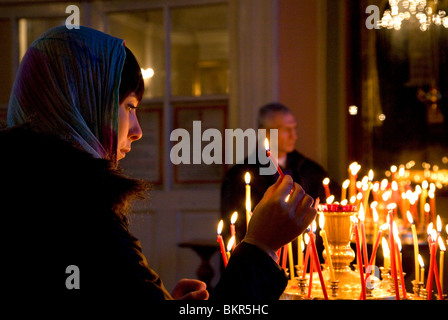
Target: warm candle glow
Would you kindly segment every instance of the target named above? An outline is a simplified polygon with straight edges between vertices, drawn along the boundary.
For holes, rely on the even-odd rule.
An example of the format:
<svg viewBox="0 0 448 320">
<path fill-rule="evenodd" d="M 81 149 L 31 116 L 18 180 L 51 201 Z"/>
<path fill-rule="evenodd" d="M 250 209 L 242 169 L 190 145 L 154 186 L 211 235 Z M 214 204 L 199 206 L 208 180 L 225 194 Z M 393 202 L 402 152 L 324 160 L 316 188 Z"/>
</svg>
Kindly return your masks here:
<svg viewBox="0 0 448 320">
<path fill-rule="evenodd" d="M 373 170 L 369 170 L 368 174 L 368 178 L 370 182 L 373 180 L 374 174 Z"/>
<path fill-rule="evenodd" d="M 238 214 L 236 210 L 232 215 L 231 218 L 231 224 L 235 224 L 236 221 L 238 217 Z"/>
<path fill-rule="evenodd" d="M 227 251 L 231 251 L 233 246 L 235 242 L 235 236 L 232 236 L 229 240 L 227 246 Z"/>
<path fill-rule="evenodd" d="M 328 204 L 332 204 L 334 200 L 335 196 L 334 198 L 334 195 L 330 195 L 326 200 L 327 205 Z"/>
<path fill-rule="evenodd" d="M 428 224 L 427 229 L 427 234 L 430 235 L 432 230 L 433 230 L 433 223 L 432 222 Z"/>
<path fill-rule="evenodd" d="M 407 211 L 407 218 L 410 224 L 414 224 L 413 218 L 411 213 L 409 212 L 411 211 Z"/>
<path fill-rule="evenodd" d="M 372 214 L 374 223 L 377 223 L 379 219 L 378 213 L 376 209 L 377 208 L 372 208 Z"/>
<path fill-rule="evenodd" d="M 384 257 L 388 257 L 390 256 L 390 252 L 387 240 L 383 237 L 382 240 L 382 247 L 383 255 Z"/>
<path fill-rule="evenodd" d="M 422 258 L 420 254 L 419 253 L 418 258 L 419 264 L 421 268 L 424 268 L 425 266 Z"/>
<path fill-rule="evenodd" d="M 220 220 L 219 224 L 218 222 L 217 233 L 219 235 L 220 235 L 222 231 L 223 227 L 223 220 Z"/>
<path fill-rule="evenodd" d="M 444 243 L 443 242 L 442 238 L 440 236 L 438 239 L 438 242 L 440 250 L 444 252 L 445 250 L 446 252 L 446 248 Z"/>
<path fill-rule="evenodd" d="M 266 151 L 269 151 L 270 149 L 269 141 L 268 138 L 265 138 L 265 147 Z"/>
<path fill-rule="evenodd" d="M 358 216 L 359 220 L 361 220 L 361 222 L 364 222 L 365 218 L 364 210 L 363 205 L 361 202 L 359 211 Z"/>
<path fill-rule="evenodd" d="M 343 182 L 342 187 L 343 189 L 347 189 L 350 183 L 350 181 L 351 180 L 347 179 Z"/>
<path fill-rule="evenodd" d="M 437 231 L 439 234 L 442 230 L 442 226 L 441 219 L 439 215 L 437 215 L 437 221 L 436 223 L 437 227 Z"/>
<path fill-rule="evenodd" d="M 290 198 L 290 194 L 288 194 L 285 199 L 285 202 L 288 202 Z"/>
<path fill-rule="evenodd" d="M 425 203 L 424 207 L 424 211 L 427 213 L 431 212 L 430 211 L 430 207 L 429 203 Z"/>
<path fill-rule="evenodd" d="M 246 172 L 245 177 L 245 183 L 248 184 L 250 183 L 251 177 L 249 172 Z"/>
<path fill-rule="evenodd" d="M 323 182 L 323 185 L 328 185 L 330 182 L 330 180 L 327 176 L 324 180 L 323 178 L 322 184 Z"/>
<path fill-rule="evenodd" d="M 324 229 L 325 219 L 324 214 L 322 213 L 320 214 L 319 215 L 319 226 L 322 231 Z"/>
<path fill-rule="evenodd" d="M 349 168 L 352 175 L 356 175 L 360 169 L 362 167 L 356 162 L 354 162 L 349 165 Z"/>
</svg>

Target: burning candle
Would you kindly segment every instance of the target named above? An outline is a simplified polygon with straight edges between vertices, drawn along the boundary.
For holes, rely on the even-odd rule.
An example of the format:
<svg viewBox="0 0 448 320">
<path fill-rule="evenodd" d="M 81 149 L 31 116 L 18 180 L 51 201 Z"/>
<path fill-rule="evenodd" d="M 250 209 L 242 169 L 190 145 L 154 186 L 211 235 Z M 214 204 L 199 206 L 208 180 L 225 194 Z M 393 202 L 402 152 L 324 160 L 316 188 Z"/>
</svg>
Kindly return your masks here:
<svg viewBox="0 0 448 320">
<path fill-rule="evenodd" d="M 421 188 L 422 188 L 422 191 L 420 195 L 420 218 L 421 223 L 424 223 L 425 219 L 425 206 L 427 194 L 428 184 L 427 180 L 423 180 Z"/>
<path fill-rule="evenodd" d="M 401 284 L 403 296 L 404 299 L 408 298 L 406 296 L 405 280 L 404 280 L 402 263 L 401 254 L 401 243 L 400 239 L 398 235 L 398 229 L 395 229 L 394 232 L 395 234 L 394 239 L 396 239 L 396 243 L 395 241 L 396 246 L 397 258 L 399 270 L 401 280 Z M 396 291 L 400 289 L 396 287 Z M 394 227 L 396 227 L 396 224 L 394 224 Z"/>
<path fill-rule="evenodd" d="M 294 266 L 293 259 L 292 244 L 290 241 L 288 244 L 288 253 L 289 269 L 290 279 L 293 280 L 295 276 L 294 275 Z"/>
<path fill-rule="evenodd" d="M 230 227 L 231 237 L 235 237 L 236 239 L 235 223 L 237 219 L 238 215 L 237 211 L 236 211 L 232 214 L 231 219 L 231 223 Z M 236 241 L 234 241 L 233 248 L 231 249 L 235 249 L 236 245 Z"/>
<path fill-rule="evenodd" d="M 304 247 L 303 242 L 303 236 L 304 235 L 300 234 L 297 239 L 297 246 L 298 260 L 299 272 L 303 267 L 303 251 Z"/>
<path fill-rule="evenodd" d="M 274 158 L 271 153 L 270 150 L 269 140 L 266 137 L 265 142 L 265 147 L 268 158 L 269 157 L 276 168 L 278 172 L 281 177 L 284 177 L 284 174 L 281 169 L 278 163 Z"/>
<path fill-rule="evenodd" d="M 363 254 L 364 267 L 365 268 L 367 267 L 368 259 L 367 246 L 366 242 L 365 229 L 364 220 L 365 218 L 363 205 L 361 203 L 358 215 L 359 221 L 360 219 L 361 238 L 362 244 L 361 242 Z M 363 266 L 362 262 L 360 266 L 361 267 Z"/>
<path fill-rule="evenodd" d="M 435 196 L 435 192 L 434 190 L 430 188 L 429 193 L 428 191 L 429 202 L 430 200 L 429 204 L 430 210 L 429 210 L 431 214 L 430 219 L 429 221 L 433 221 L 433 220 L 436 215 L 436 211 Z M 435 184 L 431 183 L 431 186 Z"/>
<path fill-rule="evenodd" d="M 217 242 L 219 243 L 220 249 L 222 256 L 223 261 L 225 268 L 227 265 L 228 261 L 225 248 L 224 246 L 224 242 L 222 237 L 221 234 L 223 227 L 223 220 L 220 220 L 220 221 L 217 228 Z"/>
<path fill-rule="evenodd" d="M 329 245 L 325 230 L 324 229 L 325 219 L 323 213 L 321 213 L 319 219 L 319 225 L 321 230 L 320 232 L 320 236 L 322 237 L 324 245 L 326 252 L 326 256 L 329 267 L 330 277 L 331 281 L 336 281 L 332 262 L 332 260 L 331 255 L 329 249 Z"/>
<path fill-rule="evenodd" d="M 383 264 L 385 269 L 391 268 L 390 267 L 390 252 L 387 241 L 383 236 L 382 241 L 382 247 L 384 262 Z"/>
<path fill-rule="evenodd" d="M 246 184 L 245 188 L 246 202 L 245 200 L 246 208 L 246 226 L 248 226 L 251 216 L 251 188 L 250 183 L 251 177 L 249 172 L 246 172 L 245 177 L 245 182 Z"/>
<path fill-rule="evenodd" d="M 323 186 L 324 186 L 326 198 L 330 197 L 331 193 L 330 192 L 329 186 L 330 180 L 327 176 L 322 182 Z"/>
<path fill-rule="evenodd" d="M 430 230 L 430 235 L 429 239 L 430 243 L 430 265 L 428 273 L 427 284 L 426 289 L 428 293 L 428 300 L 432 299 L 433 276 L 434 272 L 434 264 L 436 260 L 436 244 L 437 232 L 433 229 Z"/>
<path fill-rule="evenodd" d="M 440 276 L 441 292 L 443 292 L 443 281 L 444 263 L 444 253 L 446 250 L 446 248 L 441 237 L 439 235 L 438 242 L 440 249 L 439 264 Z"/>
<path fill-rule="evenodd" d="M 415 279 L 418 284 L 419 280 L 419 276 L 418 269 L 419 265 L 418 258 L 419 253 L 418 240 L 416 229 L 413 219 L 412 215 L 409 210 L 408 212 L 407 210 L 407 218 L 411 226 L 413 238 L 414 254 L 415 277 Z"/>
<path fill-rule="evenodd" d="M 230 259 L 232 249 L 235 242 L 235 238 L 233 235 L 229 240 L 227 246 L 227 251 L 226 253 L 227 259 Z"/>
<path fill-rule="evenodd" d="M 423 260 L 420 254 L 418 255 L 418 259 L 420 267 L 420 282 L 424 283 L 424 278 L 425 268 Z"/>
<path fill-rule="evenodd" d="M 366 287 L 364 278 L 364 274 L 362 264 L 362 257 L 360 243 L 360 239 L 359 235 L 357 219 L 353 217 L 354 222 L 355 222 L 354 226 L 354 230 L 356 242 L 356 253 L 358 268 L 360 273 L 361 291 L 361 298 L 362 300 L 366 300 Z"/>
<path fill-rule="evenodd" d="M 357 174 L 361 167 L 357 162 L 354 162 L 349 165 L 349 177 L 350 181 L 349 188 L 349 198 L 351 198 L 356 192 L 356 184 Z"/>
<path fill-rule="evenodd" d="M 312 257 L 310 258 L 310 249 L 311 251 L 309 244 L 309 237 L 308 233 L 305 233 L 304 240 L 305 238 L 305 243 L 307 246 L 305 256 L 305 260 L 302 274 L 302 278 L 305 279 L 306 273 L 306 271 L 308 264 L 309 259 L 313 260 L 312 259 Z M 309 265 L 312 265 L 312 261 L 311 264 Z"/>
<path fill-rule="evenodd" d="M 350 181 L 351 180 L 347 179 L 343 182 L 342 186 L 341 195 L 341 203 L 344 200 L 346 200 L 347 188 L 349 187 Z"/>
<path fill-rule="evenodd" d="M 397 272 L 396 268 L 395 253 L 395 245 L 394 234 L 393 230 L 394 230 L 393 224 L 394 226 L 393 216 L 393 212 L 392 210 L 388 212 L 389 222 L 389 236 L 390 246 L 389 244 L 390 252 L 391 274 L 393 279 L 396 290 L 395 291 L 396 296 L 396 300 L 400 300 L 398 286 Z"/>
<path fill-rule="evenodd" d="M 317 250 L 314 239 L 314 235 L 315 234 L 310 231 L 309 233 L 311 249 L 313 257 L 314 262 L 314 266 L 317 270 L 322 290 L 325 300 L 328 300 L 328 297 L 325 284 L 322 273 L 321 268 L 319 264 L 319 258 L 317 252 Z M 312 276 L 311 273 L 310 276 Z"/>
</svg>

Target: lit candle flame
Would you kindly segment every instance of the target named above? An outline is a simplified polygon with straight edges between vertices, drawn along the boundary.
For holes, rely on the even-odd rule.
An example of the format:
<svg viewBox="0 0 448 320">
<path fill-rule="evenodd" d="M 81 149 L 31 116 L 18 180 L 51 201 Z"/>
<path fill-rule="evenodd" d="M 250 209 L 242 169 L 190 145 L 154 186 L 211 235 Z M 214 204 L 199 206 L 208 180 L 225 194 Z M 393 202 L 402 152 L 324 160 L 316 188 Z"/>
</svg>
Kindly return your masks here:
<svg viewBox="0 0 448 320">
<path fill-rule="evenodd" d="M 270 149 L 269 142 L 268 138 L 265 138 L 265 147 L 266 151 L 269 151 Z"/>
<path fill-rule="evenodd" d="M 328 185 L 330 183 L 330 179 L 327 177 L 325 178 L 324 178 L 322 182 L 324 186 L 325 185 Z"/>
<path fill-rule="evenodd" d="M 217 233 L 219 235 L 220 235 L 222 231 L 223 227 L 223 220 L 220 220 L 219 224 L 218 222 Z"/>
<path fill-rule="evenodd" d="M 430 211 L 430 207 L 429 203 L 425 203 L 424 209 L 426 213 L 429 213 Z"/>
<path fill-rule="evenodd" d="M 358 215 L 359 220 L 361 220 L 361 222 L 364 222 L 365 217 L 363 205 L 361 202 Z"/>
<path fill-rule="evenodd" d="M 380 229 L 383 231 L 387 230 L 389 227 L 389 223 L 384 223 L 384 224 L 380 226 Z"/>
<path fill-rule="evenodd" d="M 352 175 L 355 176 L 357 174 L 361 167 L 357 162 L 354 162 L 349 165 L 349 169 Z"/>
<path fill-rule="evenodd" d="M 235 224 L 236 221 L 238 217 L 238 214 L 236 210 L 232 215 L 231 218 L 231 224 Z"/>
<path fill-rule="evenodd" d="M 423 189 L 427 189 L 428 187 L 428 181 L 426 180 L 425 179 L 422 183 L 422 187 Z"/>
<path fill-rule="evenodd" d="M 430 234 L 431 238 L 431 239 L 433 242 L 436 241 L 437 235 L 437 231 L 434 229 L 432 229 Z"/>
<path fill-rule="evenodd" d="M 441 237 L 438 238 L 438 243 L 441 251 L 446 251 L 446 248 Z"/>
<path fill-rule="evenodd" d="M 423 268 L 425 267 L 423 260 L 420 254 L 418 254 L 418 259 L 420 267 Z"/>
<path fill-rule="evenodd" d="M 343 182 L 342 187 L 342 188 L 347 189 L 350 183 L 350 181 L 351 180 L 347 179 Z"/>
<path fill-rule="evenodd" d="M 324 228 L 325 222 L 325 218 L 323 213 L 322 212 L 319 216 L 319 226 L 322 231 Z"/>
<path fill-rule="evenodd" d="M 288 194 L 285 199 L 285 202 L 288 202 L 290 198 L 290 194 Z"/>
<path fill-rule="evenodd" d="M 430 235 L 432 230 L 433 230 L 433 223 L 432 222 L 428 224 L 427 229 L 427 234 Z"/>
<path fill-rule="evenodd" d="M 335 198 L 334 195 L 330 195 L 326 200 L 327 205 L 328 204 L 332 204 Z"/>
<path fill-rule="evenodd" d="M 245 177 L 245 183 L 248 184 L 250 183 L 251 177 L 249 172 L 246 172 Z"/>
<path fill-rule="evenodd" d="M 375 207 L 373 208 L 372 209 L 372 214 L 374 223 L 377 223 L 379 219 L 379 216 L 377 211 Z"/>
<path fill-rule="evenodd" d="M 310 238 L 309 240 L 309 236 L 308 233 L 305 233 L 304 236 L 304 240 L 306 245 L 308 245 Z"/>
<path fill-rule="evenodd" d="M 368 174 L 368 178 L 370 182 L 372 182 L 374 175 L 374 173 L 372 169 L 370 170 L 369 170 Z"/>
<path fill-rule="evenodd" d="M 227 246 L 227 251 L 231 251 L 232 248 L 234 243 L 235 243 L 235 236 L 232 236 L 229 240 Z"/>
<path fill-rule="evenodd" d="M 410 224 L 414 224 L 413 218 L 411 213 L 409 212 L 411 211 L 407 211 L 407 218 Z"/>
<path fill-rule="evenodd" d="M 437 227 L 437 231 L 439 234 L 442 230 L 442 226 L 441 219 L 439 215 L 437 215 L 437 220 L 436 225 Z"/>
</svg>

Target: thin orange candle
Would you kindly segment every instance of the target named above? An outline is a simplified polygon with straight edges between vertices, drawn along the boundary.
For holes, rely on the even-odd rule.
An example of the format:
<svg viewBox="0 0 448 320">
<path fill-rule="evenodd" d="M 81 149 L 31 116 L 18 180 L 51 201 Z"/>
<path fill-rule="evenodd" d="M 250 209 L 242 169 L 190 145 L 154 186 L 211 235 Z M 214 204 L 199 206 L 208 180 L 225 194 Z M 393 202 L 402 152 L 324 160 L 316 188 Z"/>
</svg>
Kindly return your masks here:
<svg viewBox="0 0 448 320">
<path fill-rule="evenodd" d="M 323 186 L 324 186 L 326 198 L 330 197 L 331 193 L 330 192 L 329 186 L 330 180 L 327 176 L 322 182 Z"/>
<path fill-rule="evenodd" d="M 398 231 L 396 228 L 396 233 L 394 238 L 396 239 L 395 243 L 396 247 L 395 247 L 397 255 L 397 258 L 399 270 L 401 280 L 401 284 L 403 296 L 404 299 L 408 298 L 406 296 L 405 280 L 404 280 L 402 263 L 401 259 L 400 255 L 401 257 L 400 251 L 401 253 L 401 243 L 400 239 L 398 235 Z M 396 288 L 396 291 L 400 289 L 398 288 Z M 396 224 L 393 225 L 396 226 Z M 394 232 L 395 234 L 395 229 Z"/>
<path fill-rule="evenodd" d="M 311 230 L 309 233 L 310 239 L 310 243 L 314 262 L 314 266 L 317 270 L 322 290 L 325 300 L 328 300 L 328 297 L 325 284 L 322 273 L 321 268 L 319 264 L 319 260 L 317 251 L 314 239 L 314 234 Z"/>
<path fill-rule="evenodd" d="M 413 219 L 412 215 L 409 210 L 408 212 L 407 210 L 407 216 L 408 220 L 411 225 L 412 233 L 413 237 L 414 255 L 415 276 L 415 279 L 418 284 L 419 281 L 419 274 L 418 270 L 419 266 L 418 258 L 419 252 L 418 241 L 416 229 Z"/>
</svg>

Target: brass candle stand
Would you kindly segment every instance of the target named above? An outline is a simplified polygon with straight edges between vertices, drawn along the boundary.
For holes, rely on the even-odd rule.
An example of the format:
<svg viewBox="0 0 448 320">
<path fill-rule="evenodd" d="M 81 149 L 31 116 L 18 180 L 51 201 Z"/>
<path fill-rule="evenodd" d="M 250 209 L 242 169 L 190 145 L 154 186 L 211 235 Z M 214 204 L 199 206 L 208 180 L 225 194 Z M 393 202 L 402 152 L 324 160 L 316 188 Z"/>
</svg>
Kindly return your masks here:
<svg viewBox="0 0 448 320">
<path fill-rule="evenodd" d="M 319 214 L 323 214 L 325 218 L 325 222 L 324 229 L 326 233 L 328 241 L 328 250 L 323 250 L 323 256 L 326 262 L 323 269 L 323 273 L 329 299 L 342 299 L 346 300 L 359 299 L 361 291 L 361 286 L 359 270 L 352 270 L 350 264 L 355 260 L 355 253 L 350 245 L 353 229 L 353 223 L 351 218 L 356 212 L 356 207 L 352 206 L 330 205 L 319 206 Z M 290 281 L 281 299 L 291 300 L 302 299 L 306 299 L 308 295 L 308 291 L 312 289 L 311 299 L 324 299 L 318 276 L 315 271 L 311 276 L 313 276 L 313 284 L 312 288 L 308 288 L 308 281 L 310 274 L 306 275 L 305 279 L 299 278 Z M 382 281 L 379 278 L 372 275 L 367 279 L 368 284 L 366 292 L 367 299 L 395 299 L 388 280 L 389 274 L 388 270 L 383 270 Z M 334 271 L 335 281 L 331 281 L 328 266 L 328 255 L 330 253 Z"/>
</svg>

